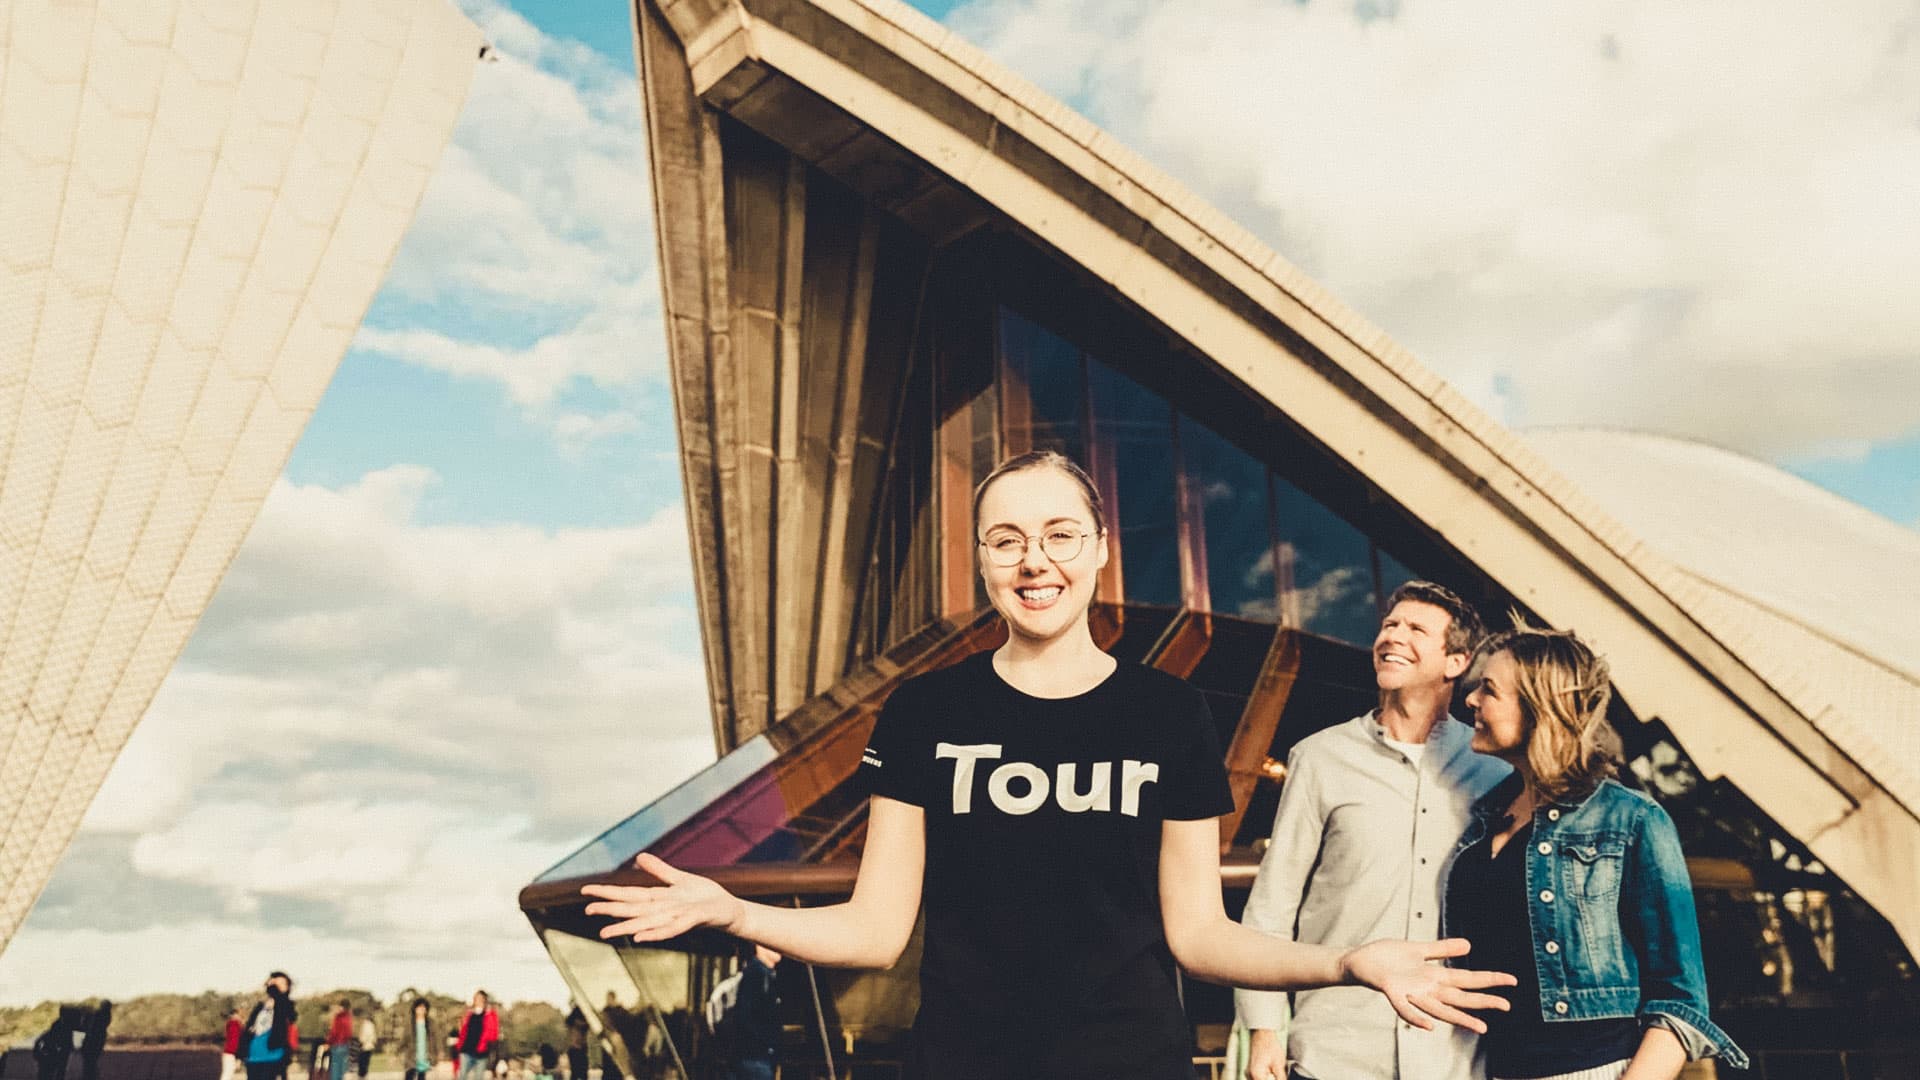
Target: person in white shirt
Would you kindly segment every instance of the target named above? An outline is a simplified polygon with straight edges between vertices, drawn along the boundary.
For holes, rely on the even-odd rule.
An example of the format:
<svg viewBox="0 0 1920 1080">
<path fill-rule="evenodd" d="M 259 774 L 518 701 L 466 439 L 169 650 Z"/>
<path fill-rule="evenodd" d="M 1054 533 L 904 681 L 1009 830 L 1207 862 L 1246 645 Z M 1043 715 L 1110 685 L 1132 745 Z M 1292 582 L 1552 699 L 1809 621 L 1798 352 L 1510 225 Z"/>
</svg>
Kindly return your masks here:
<svg viewBox="0 0 1920 1080">
<path fill-rule="evenodd" d="M 1484 629 L 1478 614 L 1463 599 L 1441 585 L 1416 580 L 1395 590 L 1371 651 L 1380 704 L 1374 711 L 1300 740 L 1291 753 L 1271 839 L 1242 917 L 1243 924 L 1283 938 L 1346 948 L 1384 937 L 1427 942 L 1439 938 L 1442 871 L 1469 819 L 1471 805 L 1509 773 L 1508 766 L 1470 750 L 1471 729 L 1448 715 L 1456 681 L 1465 674 Z M 1449 1026 L 1427 1031 L 1402 1022 L 1380 997 L 1343 986 L 1294 993 L 1290 1026 L 1286 993 L 1237 990 L 1237 1012 L 1251 1033 L 1247 1077 L 1253 1080 L 1477 1080 L 1482 1071 L 1474 1032 Z"/>
</svg>

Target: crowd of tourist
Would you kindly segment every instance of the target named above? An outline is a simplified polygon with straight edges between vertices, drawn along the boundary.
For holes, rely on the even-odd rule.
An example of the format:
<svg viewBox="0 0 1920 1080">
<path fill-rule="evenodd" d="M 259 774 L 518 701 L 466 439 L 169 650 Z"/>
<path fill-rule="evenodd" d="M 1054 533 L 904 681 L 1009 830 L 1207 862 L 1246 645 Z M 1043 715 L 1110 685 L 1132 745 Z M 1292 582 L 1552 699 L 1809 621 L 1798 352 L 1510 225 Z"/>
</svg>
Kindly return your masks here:
<svg viewBox="0 0 1920 1080">
<path fill-rule="evenodd" d="M 293 998 L 293 978 L 278 969 L 268 975 L 254 1001 L 229 1008 L 220 1037 L 218 1080 L 286 1080 L 304 1070 L 307 1080 L 366 1080 L 384 1043 L 393 1061 L 382 1071 L 398 1071 L 408 1080 L 584 1080 L 588 1074 L 590 1025 L 577 1005 L 566 1020 L 566 1069 L 561 1068 L 561 1050 L 543 1042 L 533 1054 L 519 1058 L 505 1051 L 501 1013 L 485 990 L 476 990 L 457 1018 L 439 1019 L 426 996 L 413 997 L 399 1026 L 381 1018 L 381 1010 L 344 996 L 326 1003 L 324 1022 L 309 1026 L 309 1041 L 302 1042 L 300 1010 Z M 114 1012 L 111 1001 L 92 1006 L 63 1005 L 47 1028 L 31 1044 L 36 1080 L 68 1080 L 74 1055 L 81 1059 L 81 1080 L 99 1080 L 101 1059 Z M 618 1069 L 608 1074 L 619 1080 Z"/>
</svg>

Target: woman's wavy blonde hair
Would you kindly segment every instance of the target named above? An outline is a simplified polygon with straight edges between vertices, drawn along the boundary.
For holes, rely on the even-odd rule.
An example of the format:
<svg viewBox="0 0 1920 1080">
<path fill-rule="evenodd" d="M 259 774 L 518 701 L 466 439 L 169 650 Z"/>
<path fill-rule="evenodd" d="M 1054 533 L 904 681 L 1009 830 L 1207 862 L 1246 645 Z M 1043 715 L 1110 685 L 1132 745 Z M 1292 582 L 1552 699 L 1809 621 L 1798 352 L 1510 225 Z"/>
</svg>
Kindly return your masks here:
<svg viewBox="0 0 1920 1080">
<path fill-rule="evenodd" d="M 1538 628 L 1516 617 L 1514 629 L 1491 635 L 1479 649 L 1481 661 L 1506 651 L 1516 663 L 1516 693 L 1530 729 L 1526 753 L 1539 792 L 1556 801 L 1582 797 L 1616 772 L 1620 763 L 1619 738 L 1605 716 L 1611 695 L 1609 664 L 1573 632 Z"/>
</svg>

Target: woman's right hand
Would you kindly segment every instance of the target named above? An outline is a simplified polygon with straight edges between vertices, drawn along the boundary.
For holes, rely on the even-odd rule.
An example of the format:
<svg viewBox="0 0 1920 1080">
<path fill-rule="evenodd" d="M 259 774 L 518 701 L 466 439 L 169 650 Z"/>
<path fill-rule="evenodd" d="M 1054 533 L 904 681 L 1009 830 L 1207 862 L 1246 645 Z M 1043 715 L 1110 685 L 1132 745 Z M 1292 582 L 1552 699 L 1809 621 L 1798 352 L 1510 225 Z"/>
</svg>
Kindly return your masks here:
<svg viewBox="0 0 1920 1080">
<path fill-rule="evenodd" d="M 708 878 L 677 869 L 654 855 L 643 853 L 636 858 L 635 866 L 663 883 L 657 886 L 627 886 L 607 884 L 587 884 L 580 889 L 583 895 L 598 898 L 584 907 L 587 915 L 611 917 L 616 920 L 598 931 L 602 940 L 630 934 L 635 942 L 666 940 L 700 927 L 711 927 L 738 933 L 746 911 L 745 903 Z"/>
<path fill-rule="evenodd" d="M 1509 1010 L 1506 999 L 1477 991 L 1517 983 L 1512 974 L 1451 968 L 1436 962 L 1467 955 L 1469 944 L 1465 939 L 1453 938 L 1434 942 L 1374 941 L 1350 950 L 1341 958 L 1341 968 L 1349 979 L 1382 992 L 1402 1019 L 1422 1029 L 1432 1029 L 1436 1020 L 1483 1034 L 1487 1025 L 1464 1010 Z"/>
</svg>

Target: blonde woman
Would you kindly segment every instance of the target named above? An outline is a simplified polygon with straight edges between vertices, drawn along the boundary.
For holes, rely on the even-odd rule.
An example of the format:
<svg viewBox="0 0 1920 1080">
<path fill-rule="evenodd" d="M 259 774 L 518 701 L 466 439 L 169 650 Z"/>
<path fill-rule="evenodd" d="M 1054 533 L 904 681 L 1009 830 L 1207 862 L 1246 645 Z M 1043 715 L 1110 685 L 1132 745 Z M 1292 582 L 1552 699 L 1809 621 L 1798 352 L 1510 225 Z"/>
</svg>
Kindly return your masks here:
<svg viewBox="0 0 1920 1080">
<path fill-rule="evenodd" d="M 1449 868 L 1442 932 L 1474 941 L 1474 965 L 1508 971 L 1519 979 L 1513 989 L 1492 991 L 1510 999 L 1511 1011 L 1486 1014 L 1487 1073 L 1494 1080 L 1674 1080 L 1688 1060 L 1717 1055 L 1735 1068 L 1747 1068 L 1747 1056 L 1710 1019 L 1697 921 L 1687 868 L 1673 822 L 1656 802 L 1612 779 L 1618 762 L 1605 713 L 1610 694 L 1608 664 L 1574 634 L 1524 627 L 1493 636 L 1482 646 L 1479 682 L 1466 699 L 1474 718 L 1473 750 L 1508 761 L 1516 773 L 1478 802 Z"/>
</svg>

